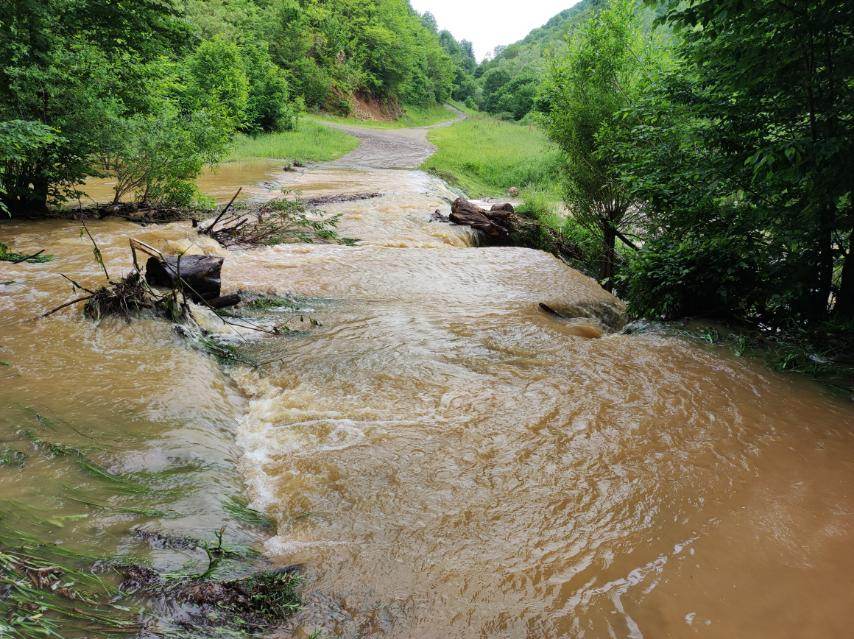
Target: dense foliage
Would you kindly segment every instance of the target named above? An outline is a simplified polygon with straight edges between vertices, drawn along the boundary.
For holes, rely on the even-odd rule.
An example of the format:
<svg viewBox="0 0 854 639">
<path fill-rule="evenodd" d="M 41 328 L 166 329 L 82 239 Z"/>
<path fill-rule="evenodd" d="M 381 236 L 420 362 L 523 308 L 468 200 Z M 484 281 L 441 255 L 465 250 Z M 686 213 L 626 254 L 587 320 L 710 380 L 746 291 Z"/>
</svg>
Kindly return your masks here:
<svg viewBox="0 0 854 639">
<path fill-rule="evenodd" d="M 434 105 L 454 96 L 465 99 L 471 89 L 473 65 L 470 45 L 437 32 L 434 23 L 413 11 L 406 0 L 11 0 L 0 7 L 0 201 L 7 211 L 39 211 L 75 195 L 75 188 L 88 176 L 105 172 L 117 177 L 116 199 L 131 196 L 140 201 L 188 204 L 196 197 L 190 182 L 204 164 L 222 157 L 234 132 L 254 133 L 294 129 L 299 111 L 305 106 L 347 113 L 356 99 L 370 102 L 391 114 L 399 113 L 401 104 Z"/>
<path fill-rule="evenodd" d="M 770 0 L 746 3 L 739 0 L 671 1 L 659 6 L 672 41 L 657 40 L 655 31 L 637 29 L 637 11 L 617 0 L 580 30 L 553 65 L 542 88 L 539 103 L 547 129 L 568 155 L 564 178 L 574 222 L 589 223 L 591 205 L 631 212 L 631 220 L 612 218 L 633 240 L 637 250 L 623 250 L 617 278 L 636 313 L 669 317 L 700 315 L 750 320 L 764 326 L 796 328 L 811 323 L 854 319 L 854 214 L 851 191 L 854 179 L 854 5 L 824 0 L 788 4 Z M 608 226 L 600 224 L 599 232 L 608 246 Z"/>
<path fill-rule="evenodd" d="M 564 149 L 563 183 L 568 206 L 578 223 L 602 235 L 602 246 L 599 271 L 600 281 L 609 291 L 612 287 L 616 263 L 616 240 L 636 216 L 627 215 L 633 208 L 630 190 L 617 178 L 615 168 L 616 158 L 610 148 L 619 133 L 632 125 L 633 118 L 624 116 L 625 110 L 634 106 L 667 58 L 662 48 L 653 46 L 653 39 L 643 30 L 630 0 L 613 0 L 611 5 L 582 24 L 569 38 L 566 54 L 552 62 L 541 89 L 538 106 L 544 115 L 542 119 L 549 136 Z"/>
</svg>

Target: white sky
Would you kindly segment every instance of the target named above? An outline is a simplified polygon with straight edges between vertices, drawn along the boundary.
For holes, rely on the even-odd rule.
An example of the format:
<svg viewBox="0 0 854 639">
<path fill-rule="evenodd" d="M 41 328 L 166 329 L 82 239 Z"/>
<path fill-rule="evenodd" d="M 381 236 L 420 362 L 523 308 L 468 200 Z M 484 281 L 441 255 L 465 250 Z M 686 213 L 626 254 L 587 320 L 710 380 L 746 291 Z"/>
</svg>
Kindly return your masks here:
<svg viewBox="0 0 854 639">
<path fill-rule="evenodd" d="M 412 7 L 421 13 L 428 11 L 434 15 L 440 28 L 450 31 L 458 40 L 467 39 L 473 42 L 476 55 L 479 61 L 497 46 L 511 44 L 525 37 L 531 30 L 544 24 L 554 15 L 576 4 L 579 0 L 411 0 Z"/>
</svg>

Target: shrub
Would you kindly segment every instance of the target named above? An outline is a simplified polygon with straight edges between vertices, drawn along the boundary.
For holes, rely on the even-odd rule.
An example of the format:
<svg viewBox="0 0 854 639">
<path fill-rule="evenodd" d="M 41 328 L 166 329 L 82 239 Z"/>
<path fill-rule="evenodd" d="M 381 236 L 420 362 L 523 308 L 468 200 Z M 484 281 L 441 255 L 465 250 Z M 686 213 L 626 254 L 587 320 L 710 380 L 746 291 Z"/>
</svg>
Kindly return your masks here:
<svg viewBox="0 0 854 639">
<path fill-rule="evenodd" d="M 249 102 L 249 82 L 246 76 L 240 51 L 237 45 L 219 36 L 202 43 L 186 62 L 186 100 L 191 111 L 204 110 L 221 115 L 233 130 L 242 127 L 246 119 Z"/>
<path fill-rule="evenodd" d="M 205 165 L 216 161 L 225 153 L 230 137 L 230 131 L 220 118 L 203 110 L 185 116 L 174 102 L 163 101 L 157 113 L 117 119 L 112 125 L 114 133 L 112 145 L 102 158 L 102 167 L 116 177 L 115 202 L 130 194 L 140 203 L 187 206 L 197 200 L 197 191 L 192 181 Z"/>
<path fill-rule="evenodd" d="M 37 156 L 52 144 L 56 138 L 54 131 L 49 127 L 37 122 L 18 120 L 0 122 L 0 213 L 11 214 L 9 208 L 4 200 L 9 197 L 20 199 L 20 195 L 15 192 L 20 190 L 19 177 L 27 173 L 24 167 L 35 162 Z"/>
<path fill-rule="evenodd" d="M 747 315 L 758 299 L 757 292 L 765 288 L 761 278 L 764 254 L 749 237 L 735 232 L 712 234 L 697 232 L 686 234 L 677 242 L 670 236 L 649 242 L 643 250 L 631 256 L 620 283 L 632 311 L 641 316 L 669 319 L 688 316 L 722 317 Z"/>
<path fill-rule="evenodd" d="M 296 129 L 298 109 L 290 99 L 288 82 L 285 72 L 272 62 L 266 48 L 260 45 L 244 48 L 242 54 L 245 72 L 249 85 L 249 94 L 246 110 L 244 132 L 273 132 Z"/>
</svg>

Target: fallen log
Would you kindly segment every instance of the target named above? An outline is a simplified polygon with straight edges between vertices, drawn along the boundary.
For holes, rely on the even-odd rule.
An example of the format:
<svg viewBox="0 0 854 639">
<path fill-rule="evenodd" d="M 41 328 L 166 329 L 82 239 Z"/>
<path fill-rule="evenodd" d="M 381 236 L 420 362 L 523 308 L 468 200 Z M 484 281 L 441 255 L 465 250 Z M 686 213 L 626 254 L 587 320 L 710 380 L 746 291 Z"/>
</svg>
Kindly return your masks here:
<svg viewBox="0 0 854 639">
<path fill-rule="evenodd" d="M 338 203 L 342 203 L 372 199 L 383 196 L 378 192 L 366 192 L 364 193 L 341 194 L 321 196 L 305 200 L 305 206 L 317 206 Z"/>
<path fill-rule="evenodd" d="M 146 264 L 146 280 L 150 286 L 172 289 L 184 289 L 186 296 L 196 302 L 201 303 L 219 298 L 221 294 L 221 272 L 224 258 L 211 256 L 189 255 L 181 256 L 165 256 L 161 259 L 153 256 L 149 258 Z"/>
<path fill-rule="evenodd" d="M 459 198 L 452 203 L 452 210 L 449 218 L 452 223 L 468 226 L 479 231 L 492 241 L 496 243 L 505 243 L 510 241 L 510 233 L 508 229 L 498 224 L 489 217 L 489 212 L 464 198 Z"/>
<path fill-rule="evenodd" d="M 243 300 L 239 294 L 228 294 L 230 295 L 221 296 L 207 301 L 209 307 L 216 310 L 232 307 L 240 303 Z"/>
<path fill-rule="evenodd" d="M 549 252 L 566 261 L 582 259 L 581 249 L 568 240 L 558 231 L 544 225 L 537 220 L 516 213 L 514 207 L 509 203 L 493 205 L 489 211 L 463 198 L 459 198 L 453 202 L 449 220 L 453 223 L 470 227 L 480 232 L 485 244 L 493 246 L 518 246 L 538 249 Z"/>
</svg>

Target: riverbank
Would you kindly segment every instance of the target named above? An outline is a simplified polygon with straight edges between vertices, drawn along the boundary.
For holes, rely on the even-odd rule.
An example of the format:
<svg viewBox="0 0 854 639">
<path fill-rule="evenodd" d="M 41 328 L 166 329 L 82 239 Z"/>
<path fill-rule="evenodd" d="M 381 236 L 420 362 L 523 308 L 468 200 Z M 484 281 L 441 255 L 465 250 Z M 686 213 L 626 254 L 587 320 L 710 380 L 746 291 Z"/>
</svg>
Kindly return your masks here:
<svg viewBox="0 0 854 639">
<path fill-rule="evenodd" d="M 343 117 L 325 113 L 310 114 L 306 117 L 319 123 L 323 122 L 365 128 L 388 129 L 404 129 L 425 127 L 452 121 L 457 117 L 457 108 L 444 105 L 436 105 L 431 107 L 405 106 L 401 115 L 395 118 L 373 118 Z"/>
<path fill-rule="evenodd" d="M 422 168 L 439 176 L 462 189 L 471 197 L 506 197 L 509 188 L 518 188 L 520 197 L 538 198 L 553 206 L 560 200 L 557 166 L 557 150 L 536 126 L 505 122 L 484 114 L 467 111 L 467 118 L 448 127 L 433 129 L 428 136 L 429 141 L 436 146 L 436 153 L 425 161 Z"/>
</svg>

